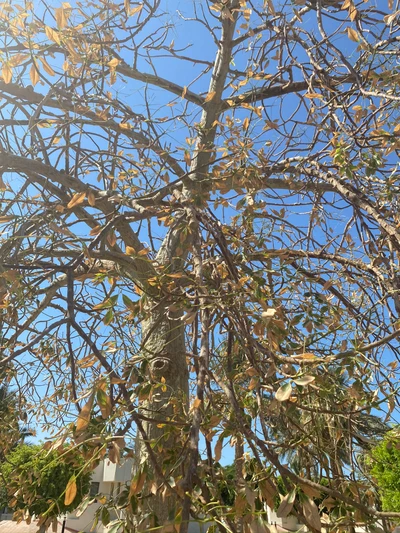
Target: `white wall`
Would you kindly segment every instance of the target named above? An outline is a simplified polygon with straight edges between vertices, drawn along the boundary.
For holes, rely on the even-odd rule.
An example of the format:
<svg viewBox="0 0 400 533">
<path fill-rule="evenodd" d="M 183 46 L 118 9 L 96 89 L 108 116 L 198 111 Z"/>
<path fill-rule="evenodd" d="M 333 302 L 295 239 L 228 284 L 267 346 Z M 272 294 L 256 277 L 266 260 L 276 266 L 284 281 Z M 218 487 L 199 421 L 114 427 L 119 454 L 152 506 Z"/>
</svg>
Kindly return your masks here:
<svg viewBox="0 0 400 533">
<path fill-rule="evenodd" d="M 113 464 L 108 460 L 104 460 L 94 471 L 92 477 L 92 482 L 99 482 L 99 494 L 106 496 L 110 496 L 113 490 L 120 490 L 122 484 L 131 479 L 132 464 L 132 460 L 126 460 L 123 464 L 119 465 Z M 92 528 L 96 511 L 101 504 L 94 502 L 86 508 L 84 512 L 77 518 L 76 513 L 69 513 L 67 517 L 66 527 L 79 531 L 99 533 L 106 533 L 108 528 L 102 525 L 100 520 L 93 531 Z"/>
</svg>

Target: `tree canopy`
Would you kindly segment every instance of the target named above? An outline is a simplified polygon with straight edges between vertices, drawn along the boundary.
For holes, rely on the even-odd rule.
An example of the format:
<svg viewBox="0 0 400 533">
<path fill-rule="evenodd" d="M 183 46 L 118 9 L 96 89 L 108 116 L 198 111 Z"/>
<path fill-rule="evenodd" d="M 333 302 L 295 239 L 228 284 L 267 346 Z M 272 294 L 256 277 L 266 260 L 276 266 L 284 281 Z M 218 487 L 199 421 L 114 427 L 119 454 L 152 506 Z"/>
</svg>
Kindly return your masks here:
<svg viewBox="0 0 400 533">
<path fill-rule="evenodd" d="M 29 523 L 33 516 L 39 519 L 40 524 L 49 525 L 62 514 L 75 510 L 82 500 L 89 492 L 91 473 L 86 469 L 84 459 L 76 450 L 64 448 L 47 452 L 41 445 L 19 445 L 7 455 L 6 461 L 0 466 L 0 484 L 6 487 L 8 497 L 5 505 L 14 511 L 14 518 L 18 520 L 27 519 Z"/>
<path fill-rule="evenodd" d="M 191 518 L 210 517 L 225 531 L 247 532 L 258 515 L 264 521 L 264 503 L 273 507 L 279 475 L 287 490 L 280 514 L 293 513 L 316 532 L 322 525 L 313 498 L 325 493 L 337 519 L 330 527 L 386 519 L 369 490 L 360 490 L 358 454 L 380 423 L 394 421 L 398 407 L 400 290 L 399 169 L 399 12 L 394 2 L 305 0 L 137 1 L 49 2 L 42 0 L 7 0 L 0 5 L 1 64 L 0 99 L 1 238 L 0 245 L 1 346 L 0 367 L 9 368 L 45 432 L 58 432 L 55 448 L 65 439 L 80 446 L 88 463 L 108 455 L 114 462 L 127 453 L 137 458 L 126 506 L 126 528 L 167 526 L 174 519 L 184 533 Z M 230 448 L 235 457 L 235 505 L 217 504 L 216 462 Z"/>
<path fill-rule="evenodd" d="M 369 461 L 370 473 L 376 482 L 381 495 L 382 504 L 384 511 L 400 511 L 400 457 L 399 434 L 399 428 L 391 430 L 387 435 L 371 452 L 371 457 Z"/>
<path fill-rule="evenodd" d="M 1 381 L 0 390 L 0 417 L 1 421 L 0 430 L 0 441 L 2 442 L 2 446 L 0 450 L 0 461 L 4 460 L 4 455 L 16 444 L 21 437 L 21 430 L 19 425 L 19 421 L 23 412 L 23 402 L 16 393 L 9 386 L 9 384 L 5 379 Z"/>
</svg>

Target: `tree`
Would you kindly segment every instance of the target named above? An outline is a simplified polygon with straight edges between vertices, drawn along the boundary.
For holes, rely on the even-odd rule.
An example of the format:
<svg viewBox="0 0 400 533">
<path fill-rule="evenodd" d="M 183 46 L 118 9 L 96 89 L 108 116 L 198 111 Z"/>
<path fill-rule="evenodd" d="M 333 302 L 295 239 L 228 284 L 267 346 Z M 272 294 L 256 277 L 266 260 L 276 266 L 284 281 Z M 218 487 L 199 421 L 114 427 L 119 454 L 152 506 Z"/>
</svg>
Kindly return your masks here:
<svg viewBox="0 0 400 533">
<path fill-rule="evenodd" d="M 397 58 L 398 13 L 389 0 L 387 10 L 370 2 L 303 2 L 227 0 L 201 3 L 114 1 L 49 5 L 43 0 L 3 3 L 1 12 L 2 64 L 0 134 L 2 181 L 2 273 L 2 366 L 13 365 L 19 384 L 47 429 L 60 428 L 94 461 L 106 453 L 117 462 L 121 454 L 136 454 L 137 460 L 127 503 L 127 527 L 180 524 L 180 533 L 186 533 L 190 517 L 213 516 L 224 528 L 240 532 L 249 528 L 261 501 L 274 502 L 276 476 L 281 475 L 289 495 L 284 508 L 317 531 L 321 525 L 308 495 L 318 490 L 328 494 L 331 506 L 345 506 L 367 522 L 386 516 L 365 501 L 360 491 L 354 447 L 359 435 L 356 424 L 350 423 L 347 435 L 350 465 L 338 482 L 329 470 L 327 487 L 285 465 L 281 451 L 301 449 L 310 462 L 327 462 L 326 428 L 312 421 L 322 415 L 355 418 L 377 412 L 389 421 L 398 405 L 399 235 L 398 130 L 399 79 Z M 230 514 L 215 505 L 214 466 L 227 442 L 236 450 L 235 506 Z M 288 428 L 284 442 L 271 436 L 269 424 L 278 417 Z M 347 377 L 328 398 L 325 383 L 333 371 Z M 248 480 L 246 452 L 256 461 Z M 308 425 L 299 424 L 298 410 L 310 417 Z"/>
<path fill-rule="evenodd" d="M 22 439 L 29 434 L 26 429 L 20 427 L 20 419 L 25 417 L 24 408 L 24 399 L 10 388 L 9 381 L 5 380 L 0 384 L 0 418 L 2 422 L 0 426 L 0 441 L 2 444 L 0 451 L 0 461 L 3 461 L 6 453 Z"/>
<path fill-rule="evenodd" d="M 1 465 L 1 471 L 2 481 L 7 488 L 8 494 L 7 506 L 14 510 L 14 516 L 18 521 L 27 518 L 29 523 L 34 515 L 39 521 L 43 530 L 62 514 L 75 510 L 85 496 L 89 493 L 91 474 L 85 468 L 85 462 L 81 455 L 74 449 L 62 448 L 48 452 L 39 445 L 20 445 L 8 454 L 6 462 Z"/>
<path fill-rule="evenodd" d="M 0 439 L 4 442 L 9 441 L 13 441 L 18 438 L 19 427 L 18 422 L 19 417 L 15 399 L 9 389 L 8 383 L 0 386 L 0 414 L 2 422 L 1 427 L 1 433 L 5 435 Z M 5 450 L 2 450 L 3 455 Z"/>
<path fill-rule="evenodd" d="M 390 431 L 387 435 L 377 446 L 372 449 L 370 456 L 367 462 L 369 472 L 376 481 L 382 502 L 382 506 L 385 511 L 393 511 L 400 512 L 400 452 L 398 442 L 399 433 L 397 428 Z"/>
</svg>

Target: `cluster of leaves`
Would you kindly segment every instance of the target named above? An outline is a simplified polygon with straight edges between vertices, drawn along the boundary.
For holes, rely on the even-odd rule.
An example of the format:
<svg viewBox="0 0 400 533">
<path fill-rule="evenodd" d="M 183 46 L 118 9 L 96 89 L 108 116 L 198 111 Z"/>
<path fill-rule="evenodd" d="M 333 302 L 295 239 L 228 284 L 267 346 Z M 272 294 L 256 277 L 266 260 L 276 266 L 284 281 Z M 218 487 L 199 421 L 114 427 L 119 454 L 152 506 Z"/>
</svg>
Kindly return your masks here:
<svg viewBox="0 0 400 533">
<path fill-rule="evenodd" d="M 24 431 L 21 427 L 20 420 L 25 418 L 24 405 L 23 399 L 9 386 L 9 381 L 13 378 L 7 375 L 6 379 L 2 379 L 2 374 L 0 371 L 0 417 L 1 421 L 0 430 L 0 441 L 1 445 L 0 452 L 0 461 L 4 460 L 4 457 L 8 452 L 24 435 Z"/>
<path fill-rule="evenodd" d="M 383 510 L 395 512 L 400 512 L 400 433 L 398 427 L 388 432 L 380 444 L 373 448 L 367 461 L 369 473 L 372 475 L 377 484 L 381 499 Z"/>
<path fill-rule="evenodd" d="M 5 461 L 0 467 L 1 482 L 7 491 L 7 499 L 6 506 L 14 510 L 14 518 L 18 520 L 26 519 L 30 520 L 35 514 L 43 524 L 48 525 L 61 514 L 74 510 L 89 492 L 91 473 L 87 470 L 85 462 L 81 455 L 76 449 L 64 447 L 49 452 L 39 445 L 19 445 L 7 455 Z"/>
</svg>

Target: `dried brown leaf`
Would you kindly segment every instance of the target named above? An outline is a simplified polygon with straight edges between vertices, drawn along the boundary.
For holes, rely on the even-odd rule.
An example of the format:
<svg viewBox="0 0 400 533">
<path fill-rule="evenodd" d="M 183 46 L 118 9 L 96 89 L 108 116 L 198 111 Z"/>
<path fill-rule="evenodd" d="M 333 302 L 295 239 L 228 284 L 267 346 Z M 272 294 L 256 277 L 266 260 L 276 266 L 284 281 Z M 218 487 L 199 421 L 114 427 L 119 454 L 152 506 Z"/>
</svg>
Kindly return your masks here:
<svg viewBox="0 0 400 533">
<path fill-rule="evenodd" d="M 146 478 L 146 472 L 139 472 L 134 478 L 131 483 L 130 490 L 130 496 L 138 494 L 142 489 L 144 485 Z"/>
<path fill-rule="evenodd" d="M 353 41 L 356 42 L 360 41 L 359 40 L 359 37 L 357 31 L 350 27 L 348 27 L 347 30 L 348 38 Z"/>
<path fill-rule="evenodd" d="M 221 458 L 223 445 L 223 439 L 218 439 L 214 449 L 214 458 L 215 462 L 219 462 Z"/>
<path fill-rule="evenodd" d="M 8 84 L 11 82 L 12 78 L 12 71 L 11 67 L 7 64 L 3 64 L 2 71 L 2 77 L 5 83 Z"/>
<path fill-rule="evenodd" d="M 296 494 L 296 490 L 294 489 L 283 498 L 279 507 L 277 511 L 277 516 L 280 518 L 284 518 L 288 516 L 292 510 L 294 503 Z"/>
<path fill-rule="evenodd" d="M 61 42 L 60 36 L 59 36 L 58 32 L 54 30 L 48 26 L 45 27 L 45 32 L 47 36 L 49 39 L 57 44 L 60 44 Z"/>
<path fill-rule="evenodd" d="M 67 209 L 71 209 L 83 203 L 85 199 L 86 195 L 86 193 L 85 192 L 81 192 L 73 195 L 73 196 L 67 205 Z"/>
<path fill-rule="evenodd" d="M 318 531 L 321 531 L 321 520 L 319 514 L 318 508 L 313 500 L 308 497 L 303 503 L 303 510 L 304 516 L 309 526 Z"/>
<path fill-rule="evenodd" d="M 90 422 L 91 411 L 93 406 L 94 397 L 93 394 L 90 397 L 89 401 L 85 404 L 81 410 L 81 411 L 78 416 L 76 428 L 76 433 L 80 433 L 86 429 Z"/>
<path fill-rule="evenodd" d="M 68 482 L 66 489 L 65 494 L 64 504 L 67 506 L 71 504 L 74 500 L 76 496 L 77 492 L 76 476 L 74 475 L 73 474 Z"/>
</svg>

